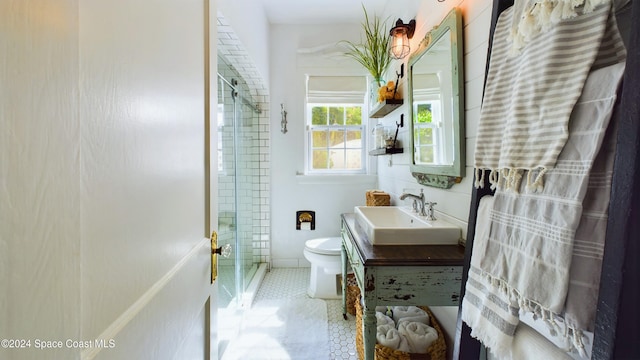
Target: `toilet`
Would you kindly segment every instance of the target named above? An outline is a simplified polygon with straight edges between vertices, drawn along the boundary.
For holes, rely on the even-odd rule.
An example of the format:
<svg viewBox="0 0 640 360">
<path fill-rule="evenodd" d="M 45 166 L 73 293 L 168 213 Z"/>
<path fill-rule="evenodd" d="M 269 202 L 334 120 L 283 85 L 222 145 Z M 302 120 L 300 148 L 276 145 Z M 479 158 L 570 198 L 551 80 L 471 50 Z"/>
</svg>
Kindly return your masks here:
<svg viewBox="0 0 640 360">
<path fill-rule="evenodd" d="M 304 256 L 311 264 L 311 269 L 310 280 L 308 290 L 308 295 L 313 298 L 328 299 L 337 299 L 341 298 L 340 284 L 339 285 L 337 274 L 341 274 L 342 270 L 341 253 L 341 237 L 328 237 L 326 238 L 320 238 L 309 240 L 305 242 Z"/>
</svg>

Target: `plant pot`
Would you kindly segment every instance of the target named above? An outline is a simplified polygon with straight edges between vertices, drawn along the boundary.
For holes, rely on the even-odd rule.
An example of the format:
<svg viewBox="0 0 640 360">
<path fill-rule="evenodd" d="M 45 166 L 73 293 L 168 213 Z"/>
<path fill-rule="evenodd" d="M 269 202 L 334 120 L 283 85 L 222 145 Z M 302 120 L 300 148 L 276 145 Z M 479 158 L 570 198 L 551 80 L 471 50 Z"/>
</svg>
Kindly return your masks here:
<svg viewBox="0 0 640 360">
<path fill-rule="evenodd" d="M 378 99 L 378 92 L 379 88 L 385 85 L 386 85 L 386 81 L 383 79 L 379 78 L 374 80 L 370 83 L 369 90 L 369 110 L 373 109 L 379 102 Z"/>
</svg>

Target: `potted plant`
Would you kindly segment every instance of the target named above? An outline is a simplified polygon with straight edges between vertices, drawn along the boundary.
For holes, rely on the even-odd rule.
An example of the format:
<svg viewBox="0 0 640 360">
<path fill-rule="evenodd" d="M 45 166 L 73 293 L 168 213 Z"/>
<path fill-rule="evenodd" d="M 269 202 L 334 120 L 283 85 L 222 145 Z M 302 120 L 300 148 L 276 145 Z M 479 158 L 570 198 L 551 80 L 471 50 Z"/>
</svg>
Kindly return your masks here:
<svg viewBox="0 0 640 360">
<path fill-rule="evenodd" d="M 364 41 L 357 44 L 353 42 L 345 40 L 341 42 L 345 44 L 348 49 L 345 55 L 354 59 L 367 69 L 372 76 L 375 86 L 371 90 L 376 96 L 372 99 L 376 99 L 378 88 L 386 84 L 383 77 L 391 61 L 388 51 L 388 31 L 386 27 L 378 17 L 374 15 L 371 21 L 363 4 L 363 9 L 365 18 L 362 25 L 365 35 Z"/>
</svg>

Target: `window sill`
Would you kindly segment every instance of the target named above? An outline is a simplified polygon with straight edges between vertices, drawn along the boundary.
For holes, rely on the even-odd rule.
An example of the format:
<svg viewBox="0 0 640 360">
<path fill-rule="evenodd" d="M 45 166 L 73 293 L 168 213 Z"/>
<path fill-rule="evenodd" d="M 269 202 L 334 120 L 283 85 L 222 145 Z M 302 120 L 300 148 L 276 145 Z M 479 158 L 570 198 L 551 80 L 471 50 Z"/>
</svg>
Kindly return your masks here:
<svg viewBox="0 0 640 360">
<path fill-rule="evenodd" d="M 342 175 L 332 174 L 323 175 L 315 174 L 304 175 L 300 174 L 295 177 L 299 185 L 330 185 L 334 184 L 337 185 L 360 184 L 370 184 L 370 186 L 374 186 L 377 180 L 377 175 L 357 174 L 346 174 Z"/>
</svg>

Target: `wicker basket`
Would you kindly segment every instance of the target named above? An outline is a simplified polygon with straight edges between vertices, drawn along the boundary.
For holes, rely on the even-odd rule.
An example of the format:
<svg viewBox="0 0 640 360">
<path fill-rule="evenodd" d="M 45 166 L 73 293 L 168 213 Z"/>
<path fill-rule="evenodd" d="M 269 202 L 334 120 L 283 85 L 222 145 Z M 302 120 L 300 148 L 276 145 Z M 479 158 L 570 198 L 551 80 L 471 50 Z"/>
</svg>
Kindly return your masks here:
<svg viewBox="0 0 640 360">
<path fill-rule="evenodd" d="M 423 354 L 419 353 L 410 353 L 397 350 L 376 343 L 375 348 L 375 360 L 446 360 L 447 351 L 445 338 L 440 325 L 428 307 L 424 306 L 418 306 L 429 314 L 431 325 L 438 332 L 438 339 L 427 348 L 427 352 Z M 364 345 L 362 321 L 362 306 L 359 300 L 355 302 L 356 310 L 356 346 L 358 354 L 360 360 L 364 360 Z"/>
<path fill-rule="evenodd" d="M 378 190 L 370 190 L 366 192 L 366 206 L 390 206 L 390 195 L 384 191 Z"/>
<path fill-rule="evenodd" d="M 360 292 L 354 273 L 349 273 L 351 274 L 347 274 L 346 299 L 346 311 L 350 314 L 356 316 L 356 309 L 355 304 L 360 298 Z"/>
</svg>

